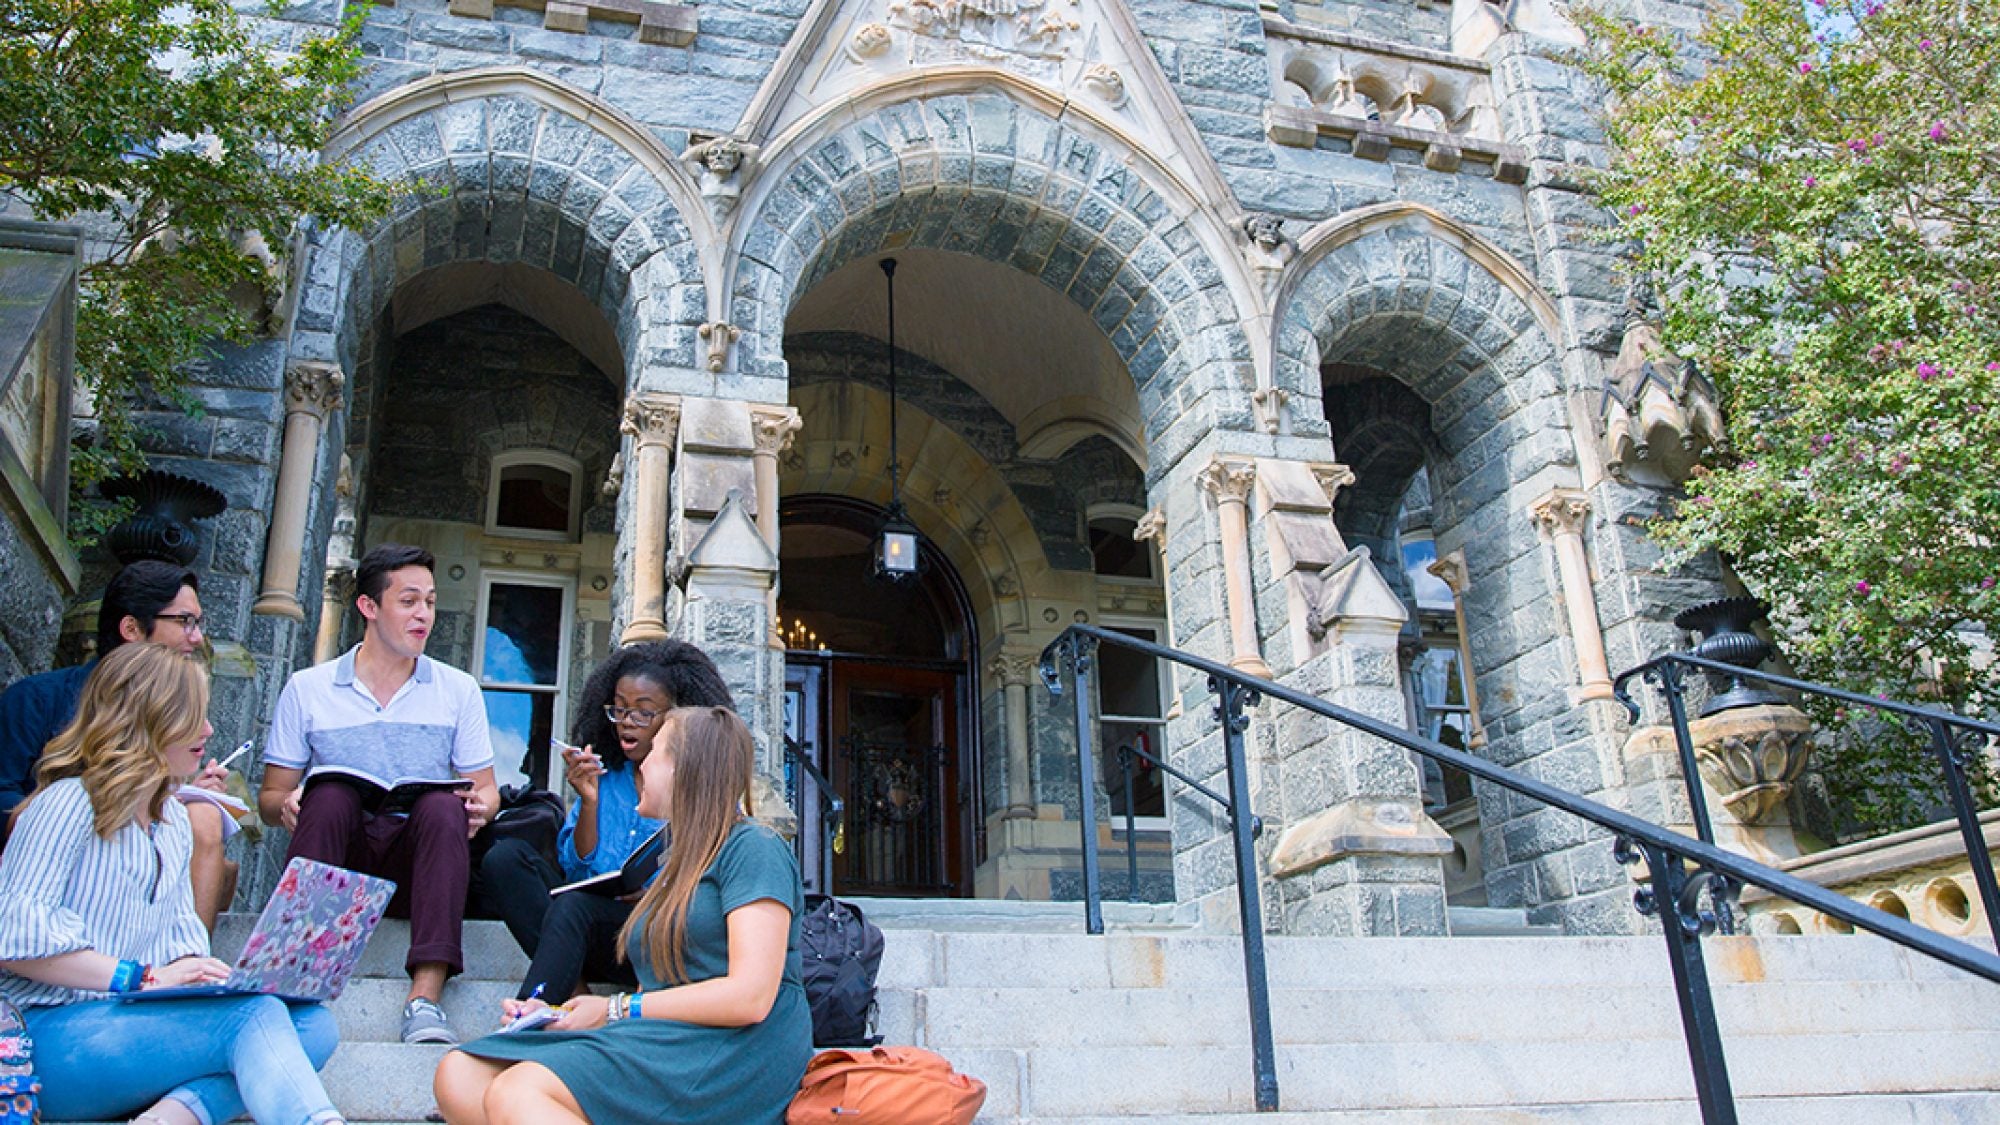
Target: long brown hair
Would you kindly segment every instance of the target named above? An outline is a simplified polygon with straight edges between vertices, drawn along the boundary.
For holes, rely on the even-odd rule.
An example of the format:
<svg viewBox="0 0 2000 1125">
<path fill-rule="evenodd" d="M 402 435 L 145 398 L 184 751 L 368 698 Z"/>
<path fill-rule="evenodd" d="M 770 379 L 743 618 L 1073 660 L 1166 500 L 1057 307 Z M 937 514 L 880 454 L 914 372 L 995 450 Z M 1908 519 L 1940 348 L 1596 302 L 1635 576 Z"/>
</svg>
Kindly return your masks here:
<svg viewBox="0 0 2000 1125">
<path fill-rule="evenodd" d="M 207 672 L 195 659 L 157 644 L 124 644 L 100 660 L 87 679 L 74 720 L 47 745 L 36 773 L 37 795 L 58 779 L 80 777 L 93 807 L 93 829 L 105 840 L 136 819 L 142 806 L 154 820 L 160 817 L 174 784 L 166 754 L 170 747 L 187 745 L 202 737 L 209 694 Z"/>
<path fill-rule="evenodd" d="M 628 956 L 637 919 L 646 918 L 644 938 L 654 972 L 669 983 L 687 983 L 685 953 L 687 912 L 700 880 L 717 858 L 731 832 L 749 806 L 755 744 L 747 728 L 734 712 L 719 706 L 678 708 L 668 713 L 652 754 L 667 754 L 675 767 L 668 819 L 673 837 L 662 872 L 641 898 L 619 934 L 619 956 Z"/>
</svg>

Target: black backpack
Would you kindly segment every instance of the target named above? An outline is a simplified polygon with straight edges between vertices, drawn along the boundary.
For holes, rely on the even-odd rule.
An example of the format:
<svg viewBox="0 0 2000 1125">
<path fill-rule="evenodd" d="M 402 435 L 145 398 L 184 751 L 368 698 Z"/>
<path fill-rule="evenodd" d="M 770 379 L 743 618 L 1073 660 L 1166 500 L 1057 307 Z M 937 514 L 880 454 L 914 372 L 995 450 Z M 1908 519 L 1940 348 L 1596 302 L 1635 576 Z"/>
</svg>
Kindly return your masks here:
<svg viewBox="0 0 2000 1125">
<path fill-rule="evenodd" d="M 823 895 L 807 894 L 800 936 L 804 988 L 808 999 L 816 1047 L 870 1047 L 882 1041 L 880 1035 L 871 1035 L 877 1011 L 875 984 L 885 946 L 882 930 L 866 920 L 858 906 Z"/>
</svg>

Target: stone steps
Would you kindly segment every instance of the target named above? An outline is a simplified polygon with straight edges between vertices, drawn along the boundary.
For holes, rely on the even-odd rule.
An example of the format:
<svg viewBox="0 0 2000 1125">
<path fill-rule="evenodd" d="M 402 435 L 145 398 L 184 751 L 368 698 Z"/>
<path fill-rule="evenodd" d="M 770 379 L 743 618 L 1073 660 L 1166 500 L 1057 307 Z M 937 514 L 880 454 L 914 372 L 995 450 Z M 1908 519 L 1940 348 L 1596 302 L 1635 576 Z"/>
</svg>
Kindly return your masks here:
<svg viewBox="0 0 2000 1125">
<path fill-rule="evenodd" d="M 1048 903 L 971 912 L 946 929 L 928 926 L 947 903 L 869 910 L 889 934 L 881 978 L 882 1029 L 891 1040 L 933 1048 L 990 1086 L 985 1122 L 1084 1125 L 1130 1120 L 1224 1125 L 1295 1121 L 1446 1125 L 1499 1122 L 1646 1125 L 1699 1121 L 1663 943 L 1657 937 L 1273 939 L 1268 943 L 1283 1114 L 1254 1116 L 1241 947 L 1235 939 L 1136 918 L 1106 936 L 1039 931 Z M 2000 1121 L 2000 989 L 1868 936 L 1712 938 L 1705 946 L 1742 1120 L 1773 1125 Z M 325 1076 L 336 1102 L 358 1122 L 418 1122 L 431 1110 L 430 1077 L 443 1049 L 392 1043 L 407 982 L 401 968 L 407 925 L 385 922 L 335 1010 L 344 1039 Z M 468 973 L 448 987 L 444 1006 L 465 1035 L 493 1027 L 499 1001 L 514 992 L 526 961 L 497 922 L 467 924 Z M 227 919 L 217 939 L 224 956 L 240 944 L 250 919 Z"/>
</svg>

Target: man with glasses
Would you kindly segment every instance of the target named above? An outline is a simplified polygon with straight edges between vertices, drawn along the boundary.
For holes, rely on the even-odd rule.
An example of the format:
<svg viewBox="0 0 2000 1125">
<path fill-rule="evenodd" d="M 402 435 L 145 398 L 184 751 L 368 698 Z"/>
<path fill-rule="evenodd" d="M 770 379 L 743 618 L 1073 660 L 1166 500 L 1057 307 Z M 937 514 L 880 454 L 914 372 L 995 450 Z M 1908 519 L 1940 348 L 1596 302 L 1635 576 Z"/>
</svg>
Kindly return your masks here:
<svg viewBox="0 0 2000 1125">
<path fill-rule="evenodd" d="M 98 659 L 126 643 L 151 642 L 191 656 L 199 652 L 205 639 L 197 576 L 185 567 L 159 560 L 139 560 L 121 570 L 105 588 L 97 620 L 96 651 Z M 4 818 L 34 790 L 36 768 L 45 745 L 73 719 L 83 687 L 97 661 L 22 678 L 0 694 L 0 818 Z M 208 801 L 186 802 L 194 837 L 191 871 L 197 913 L 211 930 L 233 895 L 238 867 L 223 854 L 229 828 L 224 810 Z M 211 763 L 195 783 L 219 791 L 225 773 Z"/>
</svg>

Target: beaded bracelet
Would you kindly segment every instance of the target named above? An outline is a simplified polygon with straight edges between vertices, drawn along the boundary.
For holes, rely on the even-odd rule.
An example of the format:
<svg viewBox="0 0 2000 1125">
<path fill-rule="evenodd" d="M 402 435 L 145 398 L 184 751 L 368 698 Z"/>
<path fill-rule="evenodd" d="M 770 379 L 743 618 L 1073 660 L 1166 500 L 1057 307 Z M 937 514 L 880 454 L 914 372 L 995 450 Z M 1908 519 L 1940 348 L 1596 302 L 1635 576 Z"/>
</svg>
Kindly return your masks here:
<svg viewBox="0 0 2000 1125">
<path fill-rule="evenodd" d="M 119 961 L 111 979 L 108 991 L 115 993 L 124 993 L 139 990 L 147 973 L 146 967 L 136 960 L 127 959 Z"/>
</svg>

